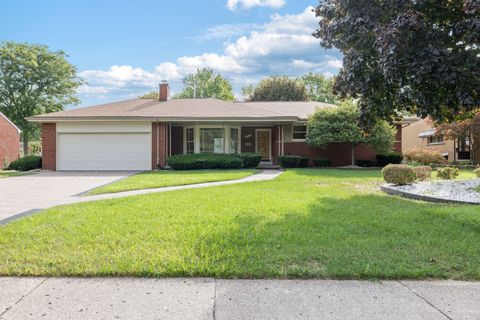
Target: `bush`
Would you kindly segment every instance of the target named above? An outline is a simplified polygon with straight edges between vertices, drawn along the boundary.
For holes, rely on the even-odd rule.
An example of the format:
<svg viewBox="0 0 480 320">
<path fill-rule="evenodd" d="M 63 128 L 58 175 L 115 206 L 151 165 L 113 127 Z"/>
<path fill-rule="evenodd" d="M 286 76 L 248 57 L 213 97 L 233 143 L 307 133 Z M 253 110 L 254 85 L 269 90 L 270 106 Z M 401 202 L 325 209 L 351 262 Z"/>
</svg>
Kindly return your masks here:
<svg viewBox="0 0 480 320">
<path fill-rule="evenodd" d="M 442 179 L 445 180 L 452 180 L 456 178 L 459 174 L 459 170 L 458 168 L 450 167 L 445 167 L 437 169 L 437 177 Z"/>
<path fill-rule="evenodd" d="M 40 155 L 41 153 L 41 145 L 39 141 L 32 141 L 34 142 L 30 142 L 29 145 L 30 154 L 36 155 Z"/>
<path fill-rule="evenodd" d="M 356 162 L 357 166 L 362 167 L 374 167 L 376 164 L 376 162 L 371 160 L 357 160 Z"/>
<path fill-rule="evenodd" d="M 241 159 L 243 164 L 243 167 L 248 168 L 256 168 L 260 163 L 262 159 L 262 157 L 260 154 L 254 153 L 242 153 L 240 156 Z"/>
<path fill-rule="evenodd" d="M 168 158 L 167 162 L 169 166 L 176 170 L 210 169 L 233 169 L 240 168 L 243 164 L 242 160 L 239 155 L 229 154 L 189 154 L 187 155 L 175 155 Z"/>
<path fill-rule="evenodd" d="M 479 168 L 475 170 L 474 171 L 474 172 L 479 179 L 480 177 L 480 168 Z"/>
<path fill-rule="evenodd" d="M 417 162 L 428 165 L 429 164 L 443 164 L 448 162 L 443 155 L 439 151 L 426 149 L 420 147 L 416 148 L 410 149 L 404 152 L 404 157 L 408 160 L 413 162 Z"/>
<path fill-rule="evenodd" d="M 315 166 L 320 167 L 327 167 L 331 165 L 331 161 L 327 159 L 314 159 L 313 162 L 315 165 Z"/>
<path fill-rule="evenodd" d="M 424 181 L 431 179 L 432 168 L 429 166 L 418 166 L 413 168 L 417 180 Z"/>
<path fill-rule="evenodd" d="M 303 156 L 300 160 L 299 167 L 304 168 L 308 167 L 309 165 L 309 158 L 304 158 Z"/>
<path fill-rule="evenodd" d="M 281 156 L 278 156 L 277 159 L 281 167 L 288 168 L 295 168 L 299 167 L 302 160 L 302 157 L 294 155 L 285 155 Z"/>
<path fill-rule="evenodd" d="M 415 173 L 412 167 L 407 165 L 395 164 L 390 164 L 382 169 L 382 174 L 385 181 L 392 184 L 399 185 L 403 185 L 412 184 L 415 180 Z"/>
<path fill-rule="evenodd" d="M 403 158 L 404 157 L 400 154 L 391 152 L 393 153 L 384 154 L 380 154 L 376 155 L 377 163 L 378 166 L 383 167 L 384 167 L 389 164 L 399 164 L 402 162 Z"/>
<path fill-rule="evenodd" d="M 27 171 L 36 169 L 40 169 L 42 166 L 42 158 L 39 156 L 33 155 L 30 155 L 26 156 L 11 162 L 9 165 L 8 169 L 10 170 L 23 171 Z"/>
</svg>

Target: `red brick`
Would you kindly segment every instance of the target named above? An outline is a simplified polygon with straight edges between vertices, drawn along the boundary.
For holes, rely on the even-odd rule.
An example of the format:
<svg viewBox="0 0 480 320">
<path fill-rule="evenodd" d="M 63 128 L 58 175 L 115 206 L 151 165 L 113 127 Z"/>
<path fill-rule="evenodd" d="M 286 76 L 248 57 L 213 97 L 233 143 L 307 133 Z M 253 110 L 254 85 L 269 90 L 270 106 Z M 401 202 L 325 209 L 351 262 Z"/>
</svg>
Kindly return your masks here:
<svg viewBox="0 0 480 320">
<path fill-rule="evenodd" d="M 20 140 L 20 134 L 16 128 L 6 119 L 0 114 L 0 169 L 4 168 L 4 164 L 8 165 L 11 162 L 19 158 Z"/>
<path fill-rule="evenodd" d="M 41 131 L 42 139 L 42 170 L 56 170 L 56 123 L 43 123 L 41 128 L 42 132 Z"/>
<path fill-rule="evenodd" d="M 164 122 L 157 123 L 152 123 L 152 170 L 160 168 L 164 168 L 166 165 L 166 160 L 168 152 L 168 124 Z"/>
</svg>

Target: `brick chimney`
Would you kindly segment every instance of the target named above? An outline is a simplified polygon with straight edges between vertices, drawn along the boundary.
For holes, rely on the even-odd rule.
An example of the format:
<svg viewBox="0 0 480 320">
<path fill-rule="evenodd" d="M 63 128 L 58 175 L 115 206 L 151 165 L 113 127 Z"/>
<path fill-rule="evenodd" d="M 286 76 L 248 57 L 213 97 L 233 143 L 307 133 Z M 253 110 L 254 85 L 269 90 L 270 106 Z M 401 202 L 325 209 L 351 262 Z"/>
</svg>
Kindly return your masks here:
<svg viewBox="0 0 480 320">
<path fill-rule="evenodd" d="M 170 91 L 168 83 L 166 81 L 162 81 L 159 85 L 159 101 L 167 101 L 169 97 L 169 91 Z"/>
</svg>

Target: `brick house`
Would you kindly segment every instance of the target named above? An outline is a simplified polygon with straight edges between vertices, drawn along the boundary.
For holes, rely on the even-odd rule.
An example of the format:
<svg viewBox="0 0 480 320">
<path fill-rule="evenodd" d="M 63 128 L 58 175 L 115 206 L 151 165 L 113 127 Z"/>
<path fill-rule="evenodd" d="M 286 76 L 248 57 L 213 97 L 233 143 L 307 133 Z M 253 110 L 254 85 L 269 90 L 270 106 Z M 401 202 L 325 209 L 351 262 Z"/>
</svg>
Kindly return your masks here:
<svg viewBox="0 0 480 320">
<path fill-rule="evenodd" d="M 430 119 L 410 118 L 405 120 L 409 125 L 404 126 L 402 132 L 402 153 L 410 149 L 419 147 L 440 152 L 449 162 L 452 162 L 462 160 L 471 160 L 471 153 L 468 141 L 450 140 L 446 139 L 443 134 L 439 134 L 437 133 L 433 123 Z"/>
<path fill-rule="evenodd" d="M 2 113 L 0 111 L 0 169 L 2 169 L 11 162 L 19 158 L 20 144 L 20 129 L 12 122 Z"/>
<path fill-rule="evenodd" d="M 169 99 L 169 84 L 161 83 L 159 99 L 137 99 L 41 115 L 29 118 L 30 121 L 42 123 L 42 144 L 43 168 L 50 170 L 147 170 L 165 167 L 167 157 L 171 155 L 195 153 L 233 153 L 256 152 L 261 154 L 266 162 L 275 163 L 278 155 L 296 154 L 310 158 L 329 158 L 334 166 L 350 165 L 350 147 L 342 144 L 328 146 L 325 150 L 311 147 L 305 143 L 308 116 L 318 108 L 331 108 L 336 106 L 317 102 L 230 102 L 214 99 Z M 357 159 L 373 160 L 376 154 L 367 145 L 358 145 L 356 152 Z M 399 124 L 398 141 L 395 146 L 397 151 L 401 150 L 401 128 Z"/>
</svg>

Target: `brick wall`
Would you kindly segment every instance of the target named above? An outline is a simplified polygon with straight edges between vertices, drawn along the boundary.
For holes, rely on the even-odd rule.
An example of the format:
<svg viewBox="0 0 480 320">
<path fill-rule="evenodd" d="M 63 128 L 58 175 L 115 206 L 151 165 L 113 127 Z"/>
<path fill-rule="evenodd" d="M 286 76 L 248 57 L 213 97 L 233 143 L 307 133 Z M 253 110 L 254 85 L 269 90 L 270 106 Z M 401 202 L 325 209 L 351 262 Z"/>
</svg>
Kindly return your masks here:
<svg viewBox="0 0 480 320">
<path fill-rule="evenodd" d="M 0 169 L 4 168 L 4 164 L 8 164 L 13 161 L 19 158 L 19 151 L 20 145 L 19 141 L 20 139 L 20 135 L 16 128 L 8 121 L 2 116 L 0 116 Z"/>
<path fill-rule="evenodd" d="M 160 168 L 164 168 L 166 165 L 166 161 L 168 150 L 168 123 L 162 122 L 157 123 L 152 123 L 152 170 Z"/>
<path fill-rule="evenodd" d="M 56 170 L 56 123 L 43 123 L 41 128 L 42 132 L 41 131 L 42 147 L 42 170 Z"/>
<path fill-rule="evenodd" d="M 285 142 L 284 147 L 284 155 L 299 155 L 310 159 L 310 166 L 314 165 L 311 160 L 318 158 L 327 159 L 331 160 L 333 166 L 345 166 L 351 164 L 351 149 L 349 145 L 345 144 L 334 144 L 328 145 L 326 149 L 314 148 L 309 146 L 303 142 Z M 356 160 L 375 160 L 376 153 L 368 146 L 363 144 L 355 147 L 355 156 Z"/>
</svg>

